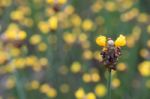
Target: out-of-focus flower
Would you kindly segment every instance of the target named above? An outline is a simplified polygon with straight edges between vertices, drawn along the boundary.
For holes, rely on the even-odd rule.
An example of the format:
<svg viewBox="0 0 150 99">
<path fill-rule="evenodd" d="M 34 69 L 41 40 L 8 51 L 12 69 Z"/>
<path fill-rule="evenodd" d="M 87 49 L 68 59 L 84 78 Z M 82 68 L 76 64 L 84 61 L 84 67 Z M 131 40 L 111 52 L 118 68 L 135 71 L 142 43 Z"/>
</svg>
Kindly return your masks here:
<svg viewBox="0 0 150 99">
<path fill-rule="evenodd" d="M 52 87 L 47 84 L 43 84 L 40 88 L 40 91 L 45 94 L 49 97 L 53 98 L 57 96 L 57 91 Z"/>
<path fill-rule="evenodd" d="M 104 36 L 100 36 L 96 38 L 96 44 L 100 46 L 104 46 L 102 47 L 106 46 L 106 37 Z"/>
<path fill-rule="evenodd" d="M 72 16 L 70 20 L 73 26 L 78 27 L 81 25 L 81 18 L 77 15 L 72 15 Z"/>
<path fill-rule="evenodd" d="M 88 50 L 85 50 L 83 53 L 83 57 L 85 60 L 89 60 L 93 58 L 93 54 L 92 51 Z"/>
<path fill-rule="evenodd" d="M 94 93 L 92 92 L 90 92 L 86 94 L 83 89 L 84 88 L 80 88 L 76 91 L 75 95 L 76 99 L 96 99 L 96 97 Z"/>
<path fill-rule="evenodd" d="M 47 50 L 47 46 L 44 42 L 40 42 L 42 43 L 39 43 L 38 48 L 39 51 L 43 52 Z"/>
<path fill-rule="evenodd" d="M 90 74 L 86 73 L 82 76 L 83 81 L 87 83 L 91 82 L 92 79 L 91 78 Z"/>
<path fill-rule="evenodd" d="M 24 31 L 18 28 L 20 27 L 16 24 L 13 23 L 9 25 L 7 29 L 3 35 L 3 38 L 7 39 L 8 41 L 11 40 L 9 41 L 20 40 L 21 41 L 26 39 L 27 35 L 28 34 Z"/>
<path fill-rule="evenodd" d="M 60 91 L 63 93 L 65 93 L 69 92 L 70 88 L 68 84 L 62 84 L 60 87 Z"/>
<path fill-rule="evenodd" d="M 82 26 L 83 30 L 88 31 L 92 30 L 94 24 L 93 23 L 90 19 L 87 19 L 83 21 Z"/>
<path fill-rule="evenodd" d="M 83 99 L 85 95 L 85 93 L 83 89 L 84 88 L 79 88 L 75 93 L 76 98 L 79 99 Z"/>
<path fill-rule="evenodd" d="M 106 10 L 107 10 L 111 12 L 112 12 L 117 10 L 117 6 L 115 2 L 107 1 L 109 2 L 106 2 L 105 6 Z"/>
<path fill-rule="evenodd" d="M 38 27 L 42 33 L 43 33 L 47 34 L 49 31 L 50 30 L 48 22 L 40 21 L 38 25 Z"/>
<path fill-rule="evenodd" d="M 5 64 L 5 63 L 8 59 L 9 58 L 7 53 L 3 52 L 4 51 L 0 51 L 0 64 Z"/>
<path fill-rule="evenodd" d="M 144 48 L 140 50 L 140 53 L 141 57 L 145 58 L 145 59 L 149 57 L 150 51 L 149 53 L 148 49 Z"/>
<path fill-rule="evenodd" d="M 53 17 L 50 17 L 48 21 L 49 23 L 50 29 L 52 30 L 56 30 L 58 26 L 58 18 L 55 16 L 51 16 Z"/>
<path fill-rule="evenodd" d="M 94 93 L 91 92 L 86 95 L 86 99 L 96 99 L 96 97 Z"/>
<path fill-rule="evenodd" d="M 146 23 L 147 22 L 149 18 L 147 14 L 145 13 L 141 13 L 137 18 L 138 21 L 142 23 Z"/>
<path fill-rule="evenodd" d="M 74 62 L 71 67 L 71 71 L 74 73 L 76 73 L 80 72 L 81 68 L 81 64 L 78 62 Z"/>
<path fill-rule="evenodd" d="M 76 35 L 73 33 L 64 33 L 63 37 L 64 41 L 68 44 L 73 44 L 76 40 Z"/>
<path fill-rule="evenodd" d="M 125 46 L 126 44 L 126 40 L 125 36 L 121 35 L 116 39 L 115 44 L 116 47 Z"/>
<path fill-rule="evenodd" d="M 140 65 L 139 63 L 138 69 L 141 75 L 145 77 L 150 76 L 150 61 L 146 61 L 142 62 Z"/>
<path fill-rule="evenodd" d="M 127 68 L 126 64 L 124 63 L 118 63 L 117 68 L 118 71 L 125 71 Z"/>
<path fill-rule="evenodd" d="M 74 10 L 75 10 L 73 6 L 71 5 L 70 5 L 66 6 L 66 8 L 64 10 L 64 11 L 67 15 L 71 15 L 74 14 Z"/>
<path fill-rule="evenodd" d="M 100 84 L 95 87 L 95 92 L 97 96 L 102 97 L 106 95 L 106 91 L 107 91 L 105 86 L 102 84 Z"/>
<path fill-rule="evenodd" d="M 16 11 L 11 12 L 11 19 L 19 21 L 23 20 L 24 16 L 24 13 L 21 11 L 18 10 Z"/>
<path fill-rule="evenodd" d="M 47 0 L 47 3 L 53 5 L 62 5 L 66 3 L 68 1 L 66 0 Z"/>
<path fill-rule="evenodd" d="M 120 85 L 120 80 L 116 78 L 114 79 L 113 79 L 111 84 L 113 88 L 118 88 Z"/>
<path fill-rule="evenodd" d="M 38 81 L 34 80 L 32 82 L 31 80 L 30 87 L 31 89 L 36 90 L 40 87 L 40 83 Z"/>
<path fill-rule="evenodd" d="M 104 2 L 102 1 L 97 1 L 91 6 L 91 10 L 96 13 L 100 11 L 103 7 L 104 6 Z"/>
<path fill-rule="evenodd" d="M 30 43 L 34 45 L 36 45 L 40 43 L 41 41 L 41 36 L 38 34 L 34 34 L 36 35 L 32 35 L 30 39 Z"/>
<path fill-rule="evenodd" d="M 5 84 L 6 88 L 10 89 L 14 87 L 16 83 L 14 78 L 13 77 L 9 77 L 6 82 Z"/>
<path fill-rule="evenodd" d="M 132 8 L 131 10 L 127 12 L 122 14 L 121 16 L 121 20 L 124 22 L 126 22 L 130 21 L 138 16 L 139 12 L 140 11 L 136 8 Z"/>
</svg>

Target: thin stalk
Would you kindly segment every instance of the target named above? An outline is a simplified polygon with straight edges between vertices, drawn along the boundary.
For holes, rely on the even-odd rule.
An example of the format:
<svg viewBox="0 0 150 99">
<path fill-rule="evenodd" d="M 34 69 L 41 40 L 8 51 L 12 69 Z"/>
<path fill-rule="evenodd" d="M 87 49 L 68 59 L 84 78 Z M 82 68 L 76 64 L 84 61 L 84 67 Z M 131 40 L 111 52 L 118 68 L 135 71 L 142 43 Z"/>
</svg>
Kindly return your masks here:
<svg viewBox="0 0 150 99">
<path fill-rule="evenodd" d="M 108 93 L 108 99 L 111 99 L 111 69 L 107 72 L 109 72 L 108 77 L 107 87 Z"/>
<path fill-rule="evenodd" d="M 14 71 L 14 73 L 16 80 L 16 87 L 19 98 L 20 99 L 26 99 L 24 90 L 23 89 L 22 83 L 20 79 L 19 80 L 19 75 L 17 71 L 18 70 Z"/>
</svg>

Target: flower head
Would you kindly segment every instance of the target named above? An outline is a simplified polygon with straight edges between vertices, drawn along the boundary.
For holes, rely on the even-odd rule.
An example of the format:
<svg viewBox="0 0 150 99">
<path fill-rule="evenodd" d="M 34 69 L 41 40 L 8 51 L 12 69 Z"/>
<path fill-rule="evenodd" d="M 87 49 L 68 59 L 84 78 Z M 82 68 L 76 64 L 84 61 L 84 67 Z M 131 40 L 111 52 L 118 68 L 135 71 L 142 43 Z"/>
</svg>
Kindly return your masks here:
<svg viewBox="0 0 150 99">
<path fill-rule="evenodd" d="M 126 40 L 125 36 L 121 35 L 116 39 L 115 44 L 116 47 L 125 46 L 126 44 Z"/>
<path fill-rule="evenodd" d="M 104 46 L 102 47 L 106 46 L 106 37 L 104 36 L 100 36 L 96 38 L 96 44 L 100 46 Z"/>
<path fill-rule="evenodd" d="M 126 41 L 125 36 L 121 35 L 115 40 L 117 41 L 114 41 L 110 38 L 106 39 L 106 37 L 104 36 L 100 36 L 96 38 L 96 42 L 98 45 L 103 47 L 102 52 L 101 50 L 102 60 L 101 62 L 106 66 L 104 67 L 108 68 L 109 70 L 114 69 L 115 71 L 116 67 L 116 64 L 120 55 L 121 55 L 121 46 L 125 46 L 126 45 Z"/>
</svg>

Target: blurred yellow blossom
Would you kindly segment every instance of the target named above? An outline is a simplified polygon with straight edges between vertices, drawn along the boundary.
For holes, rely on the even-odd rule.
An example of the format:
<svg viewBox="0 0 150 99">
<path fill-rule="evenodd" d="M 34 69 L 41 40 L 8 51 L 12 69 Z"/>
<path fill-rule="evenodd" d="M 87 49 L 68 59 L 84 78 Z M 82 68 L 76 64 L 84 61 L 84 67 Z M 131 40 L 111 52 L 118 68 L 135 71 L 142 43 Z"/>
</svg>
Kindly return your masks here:
<svg viewBox="0 0 150 99">
<path fill-rule="evenodd" d="M 76 98 L 79 99 L 83 99 L 85 95 L 85 93 L 83 89 L 84 88 L 79 88 L 75 93 Z"/>
<path fill-rule="evenodd" d="M 4 64 L 8 59 L 9 58 L 7 54 L 8 53 L 6 53 L 2 51 L 0 51 L 0 64 Z"/>
<path fill-rule="evenodd" d="M 115 11 L 117 8 L 117 6 L 115 2 L 113 2 L 109 1 L 105 3 L 105 6 L 106 10 L 110 11 L 111 12 Z"/>
<path fill-rule="evenodd" d="M 42 43 L 39 43 L 38 48 L 39 51 L 42 52 L 46 51 L 47 50 L 47 46 L 44 42 L 40 42 Z"/>
<path fill-rule="evenodd" d="M 85 50 L 83 53 L 83 57 L 85 60 L 89 60 L 93 58 L 93 54 L 92 51 L 88 50 Z"/>
<path fill-rule="evenodd" d="M 66 3 L 68 1 L 66 0 L 59 0 L 57 1 L 59 5 L 60 3 L 62 5 Z"/>
<path fill-rule="evenodd" d="M 100 77 L 98 73 L 94 72 L 96 73 L 92 73 L 91 75 L 91 78 L 93 82 L 97 82 L 100 81 Z"/>
<path fill-rule="evenodd" d="M 34 80 L 32 82 L 31 80 L 30 87 L 30 88 L 35 90 L 39 88 L 40 85 L 38 81 Z"/>
<path fill-rule="evenodd" d="M 113 88 L 118 88 L 120 85 L 120 80 L 116 78 L 113 79 L 111 84 Z"/>
<path fill-rule="evenodd" d="M 72 15 L 72 16 L 70 20 L 73 26 L 78 27 L 81 25 L 81 18 L 77 15 Z"/>
<path fill-rule="evenodd" d="M 64 41 L 68 44 L 73 44 L 74 43 L 76 39 L 76 35 L 73 33 L 64 33 L 63 37 Z"/>
<path fill-rule="evenodd" d="M 41 32 L 47 34 L 49 31 L 49 26 L 48 22 L 40 21 L 38 25 L 39 28 Z"/>
<path fill-rule="evenodd" d="M 49 26 L 51 30 L 56 30 L 58 26 L 58 18 L 55 16 L 53 16 L 49 18 L 48 23 L 49 21 Z"/>
<path fill-rule="evenodd" d="M 117 68 L 118 71 L 125 71 L 127 68 L 126 64 L 124 63 L 118 63 Z"/>
<path fill-rule="evenodd" d="M 18 10 L 16 11 L 11 12 L 11 19 L 19 21 L 23 20 L 24 16 L 24 13 L 21 11 Z"/>
<path fill-rule="evenodd" d="M 64 11 L 66 14 L 71 15 L 72 15 L 75 9 L 74 8 L 72 5 L 68 5 L 68 7 L 67 5 Z"/>
<path fill-rule="evenodd" d="M 30 41 L 31 44 L 36 45 L 40 43 L 41 41 L 42 40 L 40 35 L 39 34 L 35 34 L 31 36 Z"/>
<path fill-rule="evenodd" d="M 97 96 L 102 97 L 106 95 L 106 91 L 107 91 L 105 86 L 102 84 L 100 84 L 95 87 L 95 92 Z"/>
<path fill-rule="evenodd" d="M 145 77 L 150 76 L 150 62 L 149 61 L 145 61 L 141 63 L 140 63 L 138 67 L 138 69 L 141 75 Z"/>
<path fill-rule="evenodd" d="M 94 93 L 91 92 L 86 95 L 86 99 L 96 99 L 96 97 Z"/>
<path fill-rule="evenodd" d="M 84 82 L 88 83 L 92 80 L 90 74 L 86 73 L 82 76 L 82 78 Z"/>
<path fill-rule="evenodd" d="M 90 19 L 87 19 L 83 21 L 82 26 L 83 30 L 88 31 L 92 30 L 94 24 L 93 23 Z"/>
<path fill-rule="evenodd" d="M 6 82 L 6 84 L 5 82 L 6 88 L 10 89 L 14 87 L 16 83 L 15 79 L 13 78 L 15 77 L 9 77 Z"/>
<path fill-rule="evenodd" d="M 42 86 L 41 84 L 40 90 L 41 92 L 46 94 L 47 96 L 52 98 L 56 97 L 57 93 L 57 91 L 53 88 L 51 87 L 47 84 L 43 84 Z"/>
<path fill-rule="evenodd" d="M 78 62 L 74 62 L 71 66 L 71 70 L 73 73 L 77 73 L 80 72 L 81 68 L 81 64 Z"/>
</svg>

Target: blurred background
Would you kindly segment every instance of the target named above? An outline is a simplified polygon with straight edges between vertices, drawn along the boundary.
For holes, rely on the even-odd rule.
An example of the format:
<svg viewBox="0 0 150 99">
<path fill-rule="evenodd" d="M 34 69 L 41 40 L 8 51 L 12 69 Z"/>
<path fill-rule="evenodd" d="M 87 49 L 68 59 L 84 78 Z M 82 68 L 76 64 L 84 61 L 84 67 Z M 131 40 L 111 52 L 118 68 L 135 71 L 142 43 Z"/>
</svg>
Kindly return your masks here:
<svg viewBox="0 0 150 99">
<path fill-rule="evenodd" d="M 150 18 L 150 0 L 0 0 L 0 99 L 107 99 L 107 72 L 103 65 L 99 63 L 101 59 L 100 52 L 101 48 L 95 44 L 95 38 L 100 35 L 104 35 L 110 37 L 114 40 L 121 34 L 125 35 L 127 39 L 127 46 L 122 48 L 122 54 L 117 64 L 117 71 L 113 71 L 112 76 L 112 99 L 150 99 Z"/>
</svg>

